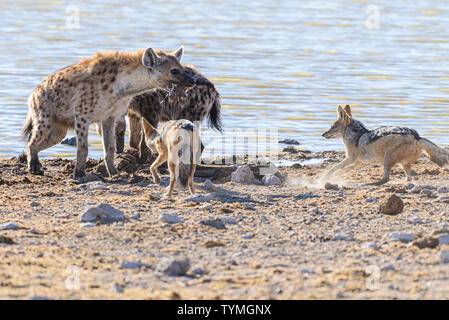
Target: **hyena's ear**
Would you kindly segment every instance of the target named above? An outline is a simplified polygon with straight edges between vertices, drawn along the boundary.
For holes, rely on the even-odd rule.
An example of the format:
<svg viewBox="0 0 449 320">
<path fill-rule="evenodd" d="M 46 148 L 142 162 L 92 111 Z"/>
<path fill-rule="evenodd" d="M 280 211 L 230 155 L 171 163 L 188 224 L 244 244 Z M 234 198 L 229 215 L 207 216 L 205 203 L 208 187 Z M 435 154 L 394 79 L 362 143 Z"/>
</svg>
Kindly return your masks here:
<svg viewBox="0 0 449 320">
<path fill-rule="evenodd" d="M 184 47 L 182 46 L 176 50 L 173 54 L 177 59 L 180 62 L 184 52 Z"/>
<path fill-rule="evenodd" d="M 150 68 L 156 66 L 161 59 L 159 55 L 150 47 L 146 49 L 142 57 L 142 63 L 145 67 Z"/>
<path fill-rule="evenodd" d="M 352 117 L 351 109 L 350 105 L 346 105 L 344 109 L 344 110 L 351 119 Z"/>
<path fill-rule="evenodd" d="M 145 118 L 142 118 L 142 121 L 145 135 L 146 139 L 147 140 L 148 140 L 152 133 L 152 132 L 156 130 Z"/>
</svg>

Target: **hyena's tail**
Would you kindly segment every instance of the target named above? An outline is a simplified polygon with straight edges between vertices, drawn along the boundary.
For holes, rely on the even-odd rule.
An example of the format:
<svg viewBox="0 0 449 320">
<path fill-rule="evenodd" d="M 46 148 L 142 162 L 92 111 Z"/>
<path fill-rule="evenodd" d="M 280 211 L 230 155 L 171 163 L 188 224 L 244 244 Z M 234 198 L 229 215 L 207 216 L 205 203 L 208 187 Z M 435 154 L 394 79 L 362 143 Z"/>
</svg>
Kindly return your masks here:
<svg viewBox="0 0 449 320">
<path fill-rule="evenodd" d="M 22 129 L 22 140 L 29 141 L 33 128 L 33 121 L 32 117 L 30 113 L 28 113 L 26 121 Z"/>
<path fill-rule="evenodd" d="M 221 113 L 221 103 L 218 94 L 209 112 L 208 119 L 209 127 L 214 127 L 217 131 L 222 132 Z"/>
<path fill-rule="evenodd" d="M 439 147 L 427 139 L 422 138 L 418 140 L 418 144 L 425 152 L 431 161 L 435 163 L 441 167 L 447 166 L 449 163 L 449 151 L 446 151 L 446 150 Z"/>
</svg>

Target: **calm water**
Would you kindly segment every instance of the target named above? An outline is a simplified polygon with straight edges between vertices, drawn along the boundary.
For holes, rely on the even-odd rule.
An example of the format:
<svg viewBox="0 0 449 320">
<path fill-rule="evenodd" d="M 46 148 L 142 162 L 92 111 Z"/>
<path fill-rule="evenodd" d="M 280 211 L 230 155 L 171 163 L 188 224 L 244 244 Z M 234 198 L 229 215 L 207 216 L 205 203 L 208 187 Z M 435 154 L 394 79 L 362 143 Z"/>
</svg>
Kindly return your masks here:
<svg viewBox="0 0 449 320">
<path fill-rule="evenodd" d="M 320 134 L 334 121 L 336 105 L 350 103 L 353 107 L 353 113 L 370 127 L 391 124 L 406 125 L 418 129 L 421 134 L 442 145 L 449 145 L 449 14 L 447 1 L 374 1 L 379 11 L 379 29 L 366 28 L 365 23 L 373 16 L 366 11 L 372 2 L 360 0 L 330 1 L 196 1 L 192 3 L 184 1 L 117 1 L 10 1 L 0 0 L 0 156 L 7 157 L 20 153 L 26 145 L 20 140 L 20 130 L 26 117 L 28 96 L 43 77 L 99 50 L 132 50 L 149 46 L 172 50 L 183 44 L 186 50 L 183 61 L 197 66 L 204 75 L 214 80 L 222 96 L 224 129 L 244 129 L 250 137 L 257 135 L 249 129 L 278 129 L 278 137 L 298 139 L 304 147 L 314 150 L 342 149 L 341 140 L 325 141 Z M 77 151 L 73 147 L 58 145 L 41 152 L 42 156 L 62 155 L 71 156 Z M 90 157 L 102 156 L 100 140 L 92 128 L 90 139 Z M 70 4 L 79 8 L 79 29 L 71 27 Z M 203 134 L 207 144 L 213 132 L 206 130 Z M 209 142 L 207 151 L 213 150 Z"/>
</svg>

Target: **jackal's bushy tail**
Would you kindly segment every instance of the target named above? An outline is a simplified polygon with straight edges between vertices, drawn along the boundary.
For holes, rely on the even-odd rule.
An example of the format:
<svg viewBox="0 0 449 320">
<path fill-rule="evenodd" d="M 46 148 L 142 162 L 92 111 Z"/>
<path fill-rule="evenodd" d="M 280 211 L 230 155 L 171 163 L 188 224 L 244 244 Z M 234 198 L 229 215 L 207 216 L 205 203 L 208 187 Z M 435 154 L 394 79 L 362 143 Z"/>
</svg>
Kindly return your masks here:
<svg viewBox="0 0 449 320">
<path fill-rule="evenodd" d="M 26 121 L 22 129 L 22 140 L 29 141 L 33 128 L 33 123 L 32 116 L 28 113 Z"/>
<path fill-rule="evenodd" d="M 427 155 L 431 161 L 437 164 L 441 167 L 448 166 L 449 162 L 449 151 L 446 150 L 439 147 L 427 139 L 422 138 L 418 140 L 418 145 L 420 145 L 424 150 Z"/>
</svg>

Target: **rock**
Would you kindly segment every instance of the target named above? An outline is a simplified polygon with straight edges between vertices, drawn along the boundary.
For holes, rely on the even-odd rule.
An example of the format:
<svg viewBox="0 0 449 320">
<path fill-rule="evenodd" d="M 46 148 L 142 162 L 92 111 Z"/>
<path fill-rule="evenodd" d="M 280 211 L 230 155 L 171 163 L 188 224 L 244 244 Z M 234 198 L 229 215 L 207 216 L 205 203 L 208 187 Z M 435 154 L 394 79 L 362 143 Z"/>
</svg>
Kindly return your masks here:
<svg viewBox="0 0 449 320">
<path fill-rule="evenodd" d="M 283 147 L 282 152 L 284 152 L 294 154 L 300 153 L 299 152 L 295 147 L 291 146 L 288 146 L 284 148 Z"/>
<path fill-rule="evenodd" d="M 0 224 L 0 230 L 18 230 L 19 228 L 17 224 L 17 223 L 12 222 L 14 223 L 4 223 Z"/>
<path fill-rule="evenodd" d="M 377 202 L 378 200 L 378 199 L 371 197 L 367 197 L 365 200 L 365 202 L 371 203 L 372 202 Z"/>
<path fill-rule="evenodd" d="M 439 201 L 445 203 L 449 203 L 449 196 L 440 196 L 438 199 Z"/>
<path fill-rule="evenodd" d="M 429 198 L 435 198 L 437 197 L 433 191 L 428 189 L 424 189 L 418 194 L 423 195 Z"/>
<path fill-rule="evenodd" d="M 68 137 L 63 140 L 62 140 L 60 144 L 63 144 L 75 146 L 77 145 L 76 136 L 69 138 Z"/>
<path fill-rule="evenodd" d="M 98 190 L 105 189 L 103 181 L 92 181 L 87 183 L 86 182 L 85 187 L 89 190 Z"/>
<path fill-rule="evenodd" d="M 366 242 L 368 243 L 364 243 L 362 246 L 363 248 L 368 249 L 373 249 L 377 250 L 379 247 L 376 242 Z"/>
<path fill-rule="evenodd" d="M 247 184 L 252 184 L 254 179 L 254 174 L 249 165 L 245 165 L 238 168 L 233 172 L 231 174 L 231 181 L 236 183 Z"/>
<path fill-rule="evenodd" d="M 338 190 L 339 188 L 338 184 L 332 184 L 328 182 L 324 185 L 324 188 L 327 190 Z"/>
<path fill-rule="evenodd" d="M 114 284 L 110 287 L 109 292 L 114 293 L 122 293 L 124 292 L 124 288 L 120 285 L 116 284 Z"/>
<path fill-rule="evenodd" d="M 210 181 L 209 179 L 204 182 L 204 189 L 210 192 L 212 192 L 216 191 L 216 187 L 214 185 L 211 181 L 211 179 Z"/>
<path fill-rule="evenodd" d="M 449 193 L 449 188 L 445 186 L 442 186 L 438 188 L 437 191 L 440 194 L 445 194 Z"/>
<path fill-rule="evenodd" d="M 210 193 L 208 194 L 198 194 L 192 195 L 188 197 L 183 201 L 187 202 L 209 202 L 217 197 L 216 193 Z"/>
<path fill-rule="evenodd" d="M 193 272 L 198 275 L 203 275 L 204 272 L 203 272 L 202 268 L 198 267 L 194 269 L 193 268 Z"/>
<path fill-rule="evenodd" d="M 316 271 L 315 271 L 311 269 L 302 268 L 304 269 L 300 269 L 299 272 L 302 274 L 316 274 Z"/>
<path fill-rule="evenodd" d="M 390 233 L 389 236 L 390 241 L 394 242 L 395 241 L 399 241 L 405 243 L 407 243 L 414 240 L 414 233 L 408 233 L 395 231 L 395 232 Z"/>
<path fill-rule="evenodd" d="M 438 237 L 438 242 L 440 246 L 443 245 L 449 245 L 449 234 L 445 233 L 441 234 L 439 234 Z"/>
<path fill-rule="evenodd" d="M 449 250 L 442 250 L 440 253 L 440 261 L 443 263 L 448 263 L 449 261 Z"/>
<path fill-rule="evenodd" d="M 254 235 L 250 234 L 246 234 L 248 235 L 244 235 L 240 238 L 248 240 L 250 239 L 253 239 L 254 237 Z"/>
<path fill-rule="evenodd" d="M 74 235 L 76 236 L 74 237 L 81 238 L 85 237 L 85 234 L 82 233 L 78 233 Z"/>
<path fill-rule="evenodd" d="M 396 215 L 402 212 L 404 208 L 404 204 L 401 198 L 400 198 L 394 194 L 387 199 L 383 199 L 380 204 L 379 207 L 379 212 L 383 214 L 390 215 Z"/>
<path fill-rule="evenodd" d="M 219 219 L 223 221 L 224 223 L 229 224 L 233 224 L 233 225 L 237 224 L 237 220 L 235 218 L 231 217 L 220 217 Z"/>
<path fill-rule="evenodd" d="M 282 184 L 281 179 L 275 175 L 271 174 L 268 174 L 263 177 L 262 181 L 265 186 L 277 186 Z"/>
<path fill-rule="evenodd" d="M 200 223 L 201 224 L 212 227 L 218 229 L 226 229 L 224 222 L 220 219 L 207 219 L 205 220 L 201 220 Z"/>
<path fill-rule="evenodd" d="M 422 190 L 422 188 L 418 186 L 415 186 L 409 191 L 414 194 L 419 194 Z"/>
<path fill-rule="evenodd" d="M 32 201 L 31 203 L 30 201 L 30 206 L 32 207 L 36 207 L 41 206 L 40 203 Z"/>
<path fill-rule="evenodd" d="M 81 224 L 80 226 L 84 228 L 86 228 L 95 227 L 96 225 L 96 224 L 88 222 L 86 223 L 81 223 Z"/>
<path fill-rule="evenodd" d="M 90 222 L 99 221 L 103 224 L 107 224 L 115 222 L 123 221 L 125 220 L 125 216 L 123 212 L 119 210 L 114 208 L 108 204 L 103 203 L 98 206 L 90 208 L 85 212 L 81 215 L 81 222 Z"/>
<path fill-rule="evenodd" d="M 167 268 L 165 268 L 164 273 L 170 276 L 181 276 L 185 275 L 188 271 L 190 267 L 190 262 L 188 258 L 183 258 L 185 259 L 175 259 L 169 264 Z"/>
<path fill-rule="evenodd" d="M 282 139 L 284 140 L 280 140 L 279 143 L 287 144 L 290 145 L 297 145 L 301 144 L 296 140 L 292 139 Z"/>
<path fill-rule="evenodd" d="M 406 190 L 411 190 L 416 186 L 412 183 L 411 183 L 406 186 Z"/>
<path fill-rule="evenodd" d="M 413 243 L 413 245 L 421 249 L 428 248 L 433 248 L 437 247 L 439 243 L 438 238 L 429 236 L 428 236 L 421 239 L 415 240 Z"/>
<path fill-rule="evenodd" d="M 164 213 L 160 215 L 158 220 L 164 223 L 173 224 L 179 223 L 183 223 L 184 221 L 175 214 Z"/>
<path fill-rule="evenodd" d="M 354 237 L 351 235 L 342 234 L 338 234 L 336 235 L 335 235 L 333 239 L 339 241 L 339 240 L 346 241 L 350 241 L 354 240 Z"/>
<path fill-rule="evenodd" d="M 134 270 L 142 268 L 146 268 L 150 266 L 148 264 L 142 263 L 139 261 L 122 261 L 121 266 L 122 269 L 129 269 Z"/>
<path fill-rule="evenodd" d="M 416 224 L 422 224 L 423 222 L 421 218 L 417 216 L 413 216 L 415 217 L 410 218 L 407 220 L 409 223 Z"/>
<path fill-rule="evenodd" d="M 247 202 L 243 202 L 245 203 L 242 203 L 242 208 L 245 210 L 255 210 L 255 207 L 251 204 Z"/>
<path fill-rule="evenodd" d="M 379 269 L 382 271 L 394 271 L 395 269 L 394 265 L 392 264 L 387 264 L 383 266 Z"/>
</svg>

